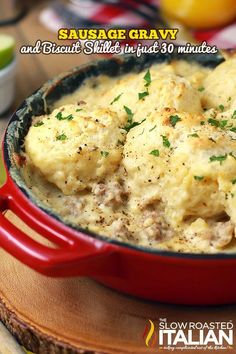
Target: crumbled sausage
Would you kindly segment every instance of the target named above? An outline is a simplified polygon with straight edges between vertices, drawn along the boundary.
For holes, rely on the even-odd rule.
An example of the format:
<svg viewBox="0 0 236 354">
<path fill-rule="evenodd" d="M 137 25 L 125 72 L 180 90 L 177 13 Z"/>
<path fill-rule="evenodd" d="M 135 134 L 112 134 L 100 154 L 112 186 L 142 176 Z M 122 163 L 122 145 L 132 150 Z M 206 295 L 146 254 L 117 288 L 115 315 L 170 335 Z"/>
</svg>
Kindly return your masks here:
<svg viewBox="0 0 236 354">
<path fill-rule="evenodd" d="M 110 227 L 111 232 L 111 236 L 114 238 L 117 238 L 122 240 L 126 240 L 130 238 L 130 233 L 126 225 L 128 221 L 121 218 L 120 218 L 114 221 L 113 222 Z"/>
<path fill-rule="evenodd" d="M 67 198 L 66 198 L 64 203 L 64 207 L 62 213 L 63 216 L 72 216 L 77 217 L 79 214 L 83 209 L 85 205 L 84 201 L 83 201 L 79 198 L 71 196 Z"/>
<path fill-rule="evenodd" d="M 92 193 L 97 196 L 103 196 L 105 194 L 106 190 L 106 185 L 102 183 L 97 183 L 99 184 L 95 184 L 92 189 Z"/>
<path fill-rule="evenodd" d="M 141 237 L 149 240 L 150 242 L 155 240 L 159 240 L 161 241 L 169 239 L 172 237 L 173 233 L 169 226 L 165 221 L 161 214 L 157 214 L 159 213 L 155 211 L 149 211 L 144 214 L 144 216 L 143 221 L 141 227 L 140 235 Z"/>
<path fill-rule="evenodd" d="M 110 182 L 106 184 L 102 183 L 95 184 L 93 188 L 92 189 L 92 193 L 96 196 L 98 197 L 98 201 L 103 204 L 110 207 L 115 208 L 123 204 L 125 198 L 127 194 L 122 185 L 116 181 L 112 182 Z"/>
<path fill-rule="evenodd" d="M 216 248 L 222 248 L 224 247 L 231 242 L 232 239 L 235 234 L 234 225 L 229 221 L 225 222 L 217 222 L 215 226 L 212 229 L 212 245 Z"/>
</svg>

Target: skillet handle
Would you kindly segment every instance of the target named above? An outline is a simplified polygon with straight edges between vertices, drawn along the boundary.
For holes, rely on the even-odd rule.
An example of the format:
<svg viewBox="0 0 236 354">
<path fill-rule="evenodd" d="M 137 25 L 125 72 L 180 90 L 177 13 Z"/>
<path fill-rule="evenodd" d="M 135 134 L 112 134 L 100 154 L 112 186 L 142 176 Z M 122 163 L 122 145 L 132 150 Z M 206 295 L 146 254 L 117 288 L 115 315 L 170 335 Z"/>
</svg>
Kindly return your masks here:
<svg viewBox="0 0 236 354">
<path fill-rule="evenodd" d="M 105 265 L 107 258 L 112 252 L 112 246 L 104 242 L 85 235 L 78 231 L 74 230 L 51 218 L 45 213 L 31 203 L 15 185 L 9 177 L 7 182 L 0 190 L 0 247 L 22 262 L 40 273 L 51 276 L 75 276 L 82 275 L 91 276 L 101 274 L 107 268 Z M 53 248 L 34 240 L 10 222 L 4 215 L 7 210 L 11 210 L 34 230 L 47 239 L 55 244 L 56 248 Z M 14 198 L 9 194 L 9 190 L 13 190 Z"/>
</svg>

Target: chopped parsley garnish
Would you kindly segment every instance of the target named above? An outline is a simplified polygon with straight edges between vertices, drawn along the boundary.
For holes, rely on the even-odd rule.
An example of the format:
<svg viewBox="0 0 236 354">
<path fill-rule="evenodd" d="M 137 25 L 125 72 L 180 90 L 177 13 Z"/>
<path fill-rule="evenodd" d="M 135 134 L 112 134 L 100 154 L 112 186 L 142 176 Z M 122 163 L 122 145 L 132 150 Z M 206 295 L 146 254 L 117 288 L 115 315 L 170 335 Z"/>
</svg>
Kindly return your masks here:
<svg viewBox="0 0 236 354">
<path fill-rule="evenodd" d="M 181 118 L 177 115 L 171 115 L 169 118 L 170 122 L 173 127 L 175 127 L 176 123 L 179 121 L 181 121 Z"/>
<path fill-rule="evenodd" d="M 124 105 L 125 106 L 123 106 L 128 116 L 128 123 L 132 123 L 132 121 L 134 114 L 130 108 Z"/>
<path fill-rule="evenodd" d="M 59 120 L 72 120 L 74 118 L 72 114 L 71 114 L 67 116 L 63 117 L 62 112 L 58 112 L 56 115 L 56 118 Z"/>
<path fill-rule="evenodd" d="M 228 101 L 231 101 L 232 99 L 232 97 L 228 97 Z"/>
<path fill-rule="evenodd" d="M 56 117 L 58 120 L 62 120 L 63 119 L 62 116 L 62 112 L 58 112 L 56 115 Z"/>
<path fill-rule="evenodd" d="M 209 123 L 213 126 L 218 127 L 222 129 L 224 129 L 226 126 L 228 122 L 228 120 L 218 120 L 211 118 L 208 119 L 208 123 Z"/>
<path fill-rule="evenodd" d="M 235 159 L 236 159 L 236 156 L 233 155 L 233 152 L 230 152 L 229 155 Z"/>
<path fill-rule="evenodd" d="M 33 125 L 34 127 L 38 127 L 43 125 L 45 124 L 41 121 L 38 122 Z"/>
<path fill-rule="evenodd" d="M 201 121 L 200 124 L 201 125 L 205 125 L 205 121 Z"/>
<path fill-rule="evenodd" d="M 127 122 L 128 123 L 123 129 L 127 131 L 128 133 L 130 130 L 130 129 L 134 128 L 134 127 L 139 125 L 145 121 L 147 119 L 144 119 L 140 122 L 133 122 L 133 118 L 134 114 L 130 108 L 126 106 L 124 106 L 124 108 L 126 112 L 128 117 Z"/>
<path fill-rule="evenodd" d="M 72 114 L 69 115 L 65 118 L 70 121 L 71 120 L 74 118 Z"/>
<path fill-rule="evenodd" d="M 146 119 L 144 119 L 140 122 L 135 122 L 131 121 L 130 123 L 128 120 L 129 125 L 128 123 L 123 129 L 127 131 L 128 132 L 133 128 L 136 126 L 137 126 L 144 122 Z"/>
<path fill-rule="evenodd" d="M 219 109 L 223 112 L 225 107 L 223 106 L 225 105 L 220 104 L 219 107 Z"/>
<path fill-rule="evenodd" d="M 161 135 L 162 137 L 163 142 L 163 146 L 169 148 L 170 147 L 170 143 L 167 137 L 163 135 Z"/>
<path fill-rule="evenodd" d="M 76 109 L 76 112 L 79 112 L 83 110 L 82 108 L 80 109 Z"/>
<path fill-rule="evenodd" d="M 150 94 L 149 93 L 148 91 L 146 91 L 138 93 L 138 97 L 140 101 L 141 100 Z"/>
<path fill-rule="evenodd" d="M 219 121 L 211 118 L 209 118 L 208 120 L 208 124 L 209 123 L 213 126 L 219 127 Z"/>
<path fill-rule="evenodd" d="M 198 88 L 199 93 L 200 92 L 202 92 L 206 89 L 203 87 L 204 86 Z"/>
<path fill-rule="evenodd" d="M 150 129 L 149 132 L 153 131 L 156 127 L 156 125 Z"/>
<path fill-rule="evenodd" d="M 235 133 L 236 133 L 236 127 L 234 127 L 229 130 Z"/>
<path fill-rule="evenodd" d="M 103 157 L 107 157 L 109 154 L 110 153 L 106 151 L 102 151 L 100 152 Z"/>
<path fill-rule="evenodd" d="M 59 135 L 56 137 L 56 140 L 61 140 L 62 141 L 68 139 L 66 135 L 63 133 Z"/>
<path fill-rule="evenodd" d="M 204 176 L 194 176 L 194 179 L 198 181 L 200 181 L 204 179 Z"/>
<path fill-rule="evenodd" d="M 188 137 L 194 137 L 199 138 L 199 135 L 196 133 L 192 133 L 194 134 L 189 134 Z"/>
<path fill-rule="evenodd" d="M 210 157 L 210 162 L 219 161 L 221 165 L 222 163 L 222 162 L 226 160 L 227 156 L 227 154 L 223 155 L 219 155 L 219 156 L 214 155 Z"/>
<path fill-rule="evenodd" d="M 222 129 L 224 129 L 226 126 L 228 122 L 228 120 L 221 120 L 219 124 L 219 127 Z"/>
<path fill-rule="evenodd" d="M 234 179 L 232 180 L 231 181 L 232 184 L 236 184 L 236 179 Z"/>
<path fill-rule="evenodd" d="M 112 102 L 111 101 L 110 105 L 113 105 L 113 103 L 117 102 L 123 94 L 122 92 L 121 94 L 120 94 L 114 98 Z"/>
<path fill-rule="evenodd" d="M 231 118 L 234 119 L 236 119 L 236 110 L 234 110 L 234 111 Z"/>
<path fill-rule="evenodd" d="M 151 77 L 150 70 L 148 69 L 143 79 L 144 79 L 145 83 L 144 87 L 145 86 L 146 87 L 150 86 L 152 79 L 151 81 Z"/>
<path fill-rule="evenodd" d="M 149 154 L 154 155 L 152 156 L 157 156 L 158 158 L 159 154 L 159 150 L 157 148 L 156 150 L 152 150 Z"/>
</svg>

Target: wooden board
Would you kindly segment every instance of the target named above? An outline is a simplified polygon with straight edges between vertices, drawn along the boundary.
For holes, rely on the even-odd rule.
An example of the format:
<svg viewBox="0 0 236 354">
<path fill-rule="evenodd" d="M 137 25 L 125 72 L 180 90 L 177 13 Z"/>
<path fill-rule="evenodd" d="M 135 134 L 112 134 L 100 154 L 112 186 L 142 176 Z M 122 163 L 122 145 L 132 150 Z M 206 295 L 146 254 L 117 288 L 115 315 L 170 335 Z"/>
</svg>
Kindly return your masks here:
<svg viewBox="0 0 236 354">
<path fill-rule="evenodd" d="M 113 354 L 117 353 L 128 354 L 157 353 L 157 347 L 150 348 L 145 345 L 143 333 L 149 319 L 157 323 L 159 318 L 166 318 L 170 321 L 227 321 L 231 320 L 236 322 L 236 306 L 202 307 L 191 307 L 168 305 L 142 301 L 116 292 L 101 285 L 90 279 L 80 278 L 52 279 L 38 274 L 11 257 L 0 249 L 0 318 L 20 342 L 25 347 L 37 353 L 73 354 L 80 353 L 107 353 Z M 28 233 L 31 232 L 23 223 L 12 214 L 8 214 L 8 218 Z M 196 351 L 186 350 L 185 353 L 196 353 Z M 236 351 L 230 349 L 230 353 L 235 353 Z M 34 232 L 33 238 L 38 237 Z"/>
</svg>

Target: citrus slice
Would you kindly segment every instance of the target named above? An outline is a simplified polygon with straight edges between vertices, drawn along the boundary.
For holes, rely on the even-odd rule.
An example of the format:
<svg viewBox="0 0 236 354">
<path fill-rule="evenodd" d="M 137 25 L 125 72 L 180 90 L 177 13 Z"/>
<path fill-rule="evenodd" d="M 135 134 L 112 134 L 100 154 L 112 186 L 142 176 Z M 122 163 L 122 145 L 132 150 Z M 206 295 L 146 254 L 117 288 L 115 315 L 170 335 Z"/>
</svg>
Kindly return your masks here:
<svg viewBox="0 0 236 354">
<path fill-rule="evenodd" d="M 178 20 L 187 26 L 192 28 L 199 29 L 205 29 L 223 26 L 229 23 L 236 18 L 236 0 L 207 0 L 209 1 L 201 0 L 161 0 L 160 3 L 162 9 L 165 15 L 173 19 Z"/>
<path fill-rule="evenodd" d="M 0 69 L 2 69 L 5 67 L 12 61 L 14 54 L 15 41 L 13 37 L 8 35 L 2 34 L 0 34 Z"/>
</svg>

